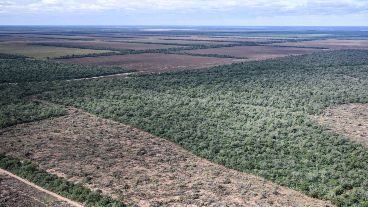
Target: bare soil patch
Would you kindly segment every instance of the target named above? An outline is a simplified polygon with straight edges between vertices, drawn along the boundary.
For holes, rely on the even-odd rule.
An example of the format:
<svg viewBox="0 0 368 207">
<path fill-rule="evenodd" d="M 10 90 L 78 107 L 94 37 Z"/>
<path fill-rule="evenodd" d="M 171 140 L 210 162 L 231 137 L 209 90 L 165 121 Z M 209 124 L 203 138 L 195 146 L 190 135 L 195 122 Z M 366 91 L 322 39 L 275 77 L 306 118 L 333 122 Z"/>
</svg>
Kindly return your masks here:
<svg viewBox="0 0 368 207">
<path fill-rule="evenodd" d="M 65 63 L 84 64 L 100 65 L 109 66 L 120 66 L 129 69 L 133 69 L 138 71 L 149 72 L 159 72 L 179 70 L 190 69 L 195 69 L 206 68 L 215 66 L 235 63 L 242 61 L 238 59 L 222 58 L 204 57 L 185 55 L 166 54 L 156 53 L 146 53 L 144 54 L 121 55 L 107 56 L 95 57 L 77 58 L 61 60 L 60 61 Z"/>
<path fill-rule="evenodd" d="M 232 56 L 244 58 L 247 58 L 247 60 L 263 60 L 273 58 L 282 57 L 290 55 L 296 55 L 312 53 L 318 51 L 317 49 L 305 48 L 278 47 L 266 46 L 238 46 L 236 47 L 215 48 L 209 49 L 190 50 L 184 51 L 189 53 L 198 54 L 215 54 Z"/>
<path fill-rule="evenodd" d="M 61 43 L 70 47 L 90 47 L 94 48 L 113 49 L 118 49 L 116 50 L 123 49 L 138 50 L 157 49 L 164 49 L 169 48 L 182 47 L 183 46 L 174 45 L 154 44 L 135 43 L 123 42 L 113 41 L 115 42 L 107 41 L 93 40 L 95 41 L 46 41 L 43 43 L 55 43 L 59 44 Z"/>
<path fill-rule="evenodd" d="M 348 104 L 332 107 L 326 110 L 324 114 L 315 118 L 316 121 L 321 124 L 336 132 L 344 135 L 354 141 L 368 147 L 368 104 Z"/>
<path fill-rule="evenodd" d="M 235 207 L 246 206 L 333 206 L 327 202 L 313 199 L 293 190 L 275 184 L 258 177 L 228 169 L 197 157 L 185 150 L 170 142 L 126 125 L 94 116 L 76 109 L 69 109 L 69 114 L 65 116 L 31 123 L 23 124 L 0 130 L 0 152 L 25 159 L 29 159 L 38 164 L 44 169 L 75 182 L 82 182 L 92 188 L 97 189 L 141 206 L 231 206 Z"/>
<path fill-rule="evenodd" d="M 320 47 L 327 48 L 335 50 L 344 49 L 368 49 L 368 40 L 347 40 L 331 39 L 327 39 L 329 40 L 325 40 L 305 41 L 297 42 L 279 43 L 276 45 L 291 46 L 295 46 L 314 47 Z"/>
<path fill-rule="evenodd" d="M 221 41 L 236 42 L 240 41 L 259 42 L 267 42 L 277 40 L 297 39 L 299 39 L 295 37 L 291 38 L 274 36 L 190 36 L 186 37 L 167 37 L 164 39 L 177 39 L 190 40 L 213 41 Z"/>
<path fill-rule="evenodd" d="M 54 197 L 20 181 L 15 178 L 8 175 L 3 172 L 0 172 L 0 206 L 9 207 L 51 207 L 49 206 L 56 207 L 73 207 L 65 202 L 60 201 Z"/>
<path fill-rule="evenodd" d="M 235 44 L 232 42 L 218 42 L 201 40 L 189 39 L 188 40 L 184 39 L 131 39 L 127 40 L 122 40 L 125 42 L 137 42 L 148 43 L 167 44 L 171 44 L 198 45 L 218 45 Z"/>
</svg>

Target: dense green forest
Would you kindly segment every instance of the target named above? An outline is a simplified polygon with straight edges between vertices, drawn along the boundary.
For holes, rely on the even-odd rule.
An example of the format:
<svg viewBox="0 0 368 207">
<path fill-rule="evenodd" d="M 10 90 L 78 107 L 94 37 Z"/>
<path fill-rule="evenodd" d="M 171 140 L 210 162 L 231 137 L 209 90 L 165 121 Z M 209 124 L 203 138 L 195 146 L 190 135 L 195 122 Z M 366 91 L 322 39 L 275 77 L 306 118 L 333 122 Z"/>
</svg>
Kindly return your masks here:
<svg viewBox="0 0 368 207">
<path fill-rule="evenodd" d="M 367 149 L 325 129 L 312 121 L 310 117 L 322 113 L 328 106 L 347 103 L 368 103 L 368 51 L 348 50 L 289 57 L 271 60 L 243 63 L 217 67 L 210 70 L 187 71 L 166 73 L 154 75 L 136 75 L 126 79 L 104 79 L 79 82 L 55 82 L 51 90 L 43 95 L 43 99 L 67 105 L 73 105 L 93 113 L 129 124 L 175 142 L 198 155 L 231 168 L 259 175 L 317 198 L 330 200 L 339 206 L 368 206 L 368 153 Z"/>
<path fill-rule="evenodd" d="M 120 73 L 132 72 L 132 70 L 129 70 L 118 67 L 100 67 L 96 66 L 74 65 L 68 65 L 49 61 L 28 59 L 20 56 L 6 55 L 0 55 L 0 83 L 17 83 L 21 82 L 42 81 L 64 80 L 67 79 L 81 78 L 115 74 Z"/>
<path fill-rule="evenodd" d="M 48 118 L 56 116 L 64 115 L 66 113 L 63 107 L 54 105 L 48 105 L 37 101 L 32 99 L 31 96 L 42 92 L 47 88 L 47 83 L 41 83 L 37 85 L 29 83 L 25 83 L 21 84 L 0 84 L 0 128 L 2 128 L 21 123 L 29 122 Z"/>
<path fill-rule="evenodd" d="M 101 192 L 97 192 L 92 191 L 80 184 L 74 184 L 68 181 L 64 178 L 51 174 L 46 171 L 40 169 L 34 164 L 28 161 L 21 161 L 16 158 L 7 156 L 0 154 L 0 167 L 28 180 L 42 187 L 66 197 L 75 201 L 83 203 L 88 207 L 124 207 L 128 206 L 119 201 L 115 200 L 110 197 L 102 195 Z"/>
</svg>

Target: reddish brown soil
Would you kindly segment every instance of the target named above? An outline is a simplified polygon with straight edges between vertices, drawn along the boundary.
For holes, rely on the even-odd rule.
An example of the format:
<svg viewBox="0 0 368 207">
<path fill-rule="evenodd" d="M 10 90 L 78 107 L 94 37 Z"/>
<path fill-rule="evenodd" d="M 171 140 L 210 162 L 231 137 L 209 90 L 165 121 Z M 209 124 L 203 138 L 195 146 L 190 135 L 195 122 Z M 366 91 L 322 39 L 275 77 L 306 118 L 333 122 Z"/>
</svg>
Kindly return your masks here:
<svg viewBox="0 0 368 207">
<path fill-rule="evenodd" d="M 62 43 L 68 46 L 73 47 L 90 47 L 108 49 L 126 49 L 137 50 L 156 49 L 163 49 L 168 48 L 183 47 L 181 46 L 173 45 L 153 44 L 135 43 L 119 42 L 115 42 L 101 41 L 97 40 L 95 41 L 44 41 L 44 43 Z"/>
<path fill-rule="evenodd" d="M 327 48 L 335 50 L 344 49 L 368 49 L 368 40 L 343 40 L 333 39 L 330 39 L 326 40 L 306 41 L 298 42 L 294 42 L 277 44 L 277 45 L 296 46 L 315 47 L 320 47 Z"/>
<path fill-rule="evenodd" d="M 108 41 L 128 42 L 140 42 L 145 43 L 150 42 L 148 43 L 167 44 L 194 44 L 199 45 L 197 44 L 206 45 L 217 45 L 232 44 L 234 43 L 230 41 L 226 42 L 218 42 L 210 41 L 199 39 L 175 37 L 155 36 L 151 37 L 146 37 L 128 38 L 130 39 L 123 38 L 105 39 Z M 213 39 L 208 39 L 211 40 Z"/>
<path fill-rule="evenodd" d="M 251 206 L 332 206 L 327 202 L 314 199 L 292 190 L 275 184 L 258 177 L 228 169 L 197 157 L 185 150 L 170 142 L 134 128 L 109 120 L 100 118 L 75 109 L 69 109 L 69 115 L 37 122 L 23 124 L 0 130 L 0 152 L 31 160 L 50 172 L 63 176 L 74 182 L 82 182 L 94 189 L 100 189 L 126 201 L 135 203 L 141 206 L 206 206 L 211 207 L 226 206 L 230 207 Z"/>
<path fill-rule="evenodd" d="M 125 68 L 132 69 L 139 71 L 148 72 L 158 72 L 178 70 L 191 69 L 197 69 L 210 67 L 238 62 L 241 61 L 237 59 L 223 58 L 203 57 L 186 55 L 164 54 L 155 53 L 155 54 L 146 53 L 144 54 L 122 55 L 107 56 L 95 57 L 79 58 L 60 60 L 60 61 L 65 63 L 88 64 L 97 65 L 116 66 L 120 66 Z"/>
<path fill-rule="evenodd" d="M 219 48 L 208 49 L 190 50 L 185 52 L 196 54 L 213 54 L 226 55 L 238 57 L 247 58 L 247 60 L 261 60 L 273 58 L 282 57 L 290 55 L 297 55 L 311 53 L 318 51 L 317 49 L 303 48 L 278 47 L 264 46 L 239 46 L 235 47 L 231 47 Z"/>
<path fill-rule="evenodd" d="M 368 148 L 368 104 L 345 104 L 347 105 L 342 105 L 334 107 L 327 109 L 325 113 L 320 116 L 315 118 L 319 123 L 336 132 L 344 135 L 349 138 L 355 142 L 360 143 Z"/>
<path fill-rule="evenodd" d="M 64 207 L 73 207 L 65 202 L 62 202 L 51 196 L 47 194 L 8 175 L 0 171 L 0 206 L 5 207 Z"/>
<path fill-rule="evenodd" d="M 290 38 L 273 36 L 267 37 L 268 36 L 260 37 L 254 37 L 248 36 L 250 37 L 238 36 L 225 36 L 217 37 L 197 36 L 189 36 L 187 37 L 165 37 L 165 39 L 174 39 L 193 40 L 212 41 L 226 41 L 230 42 L 239 41 L 260 42 L 266 42 L 276 40 L 298 39 L 296 38 Z"/>
</svg>

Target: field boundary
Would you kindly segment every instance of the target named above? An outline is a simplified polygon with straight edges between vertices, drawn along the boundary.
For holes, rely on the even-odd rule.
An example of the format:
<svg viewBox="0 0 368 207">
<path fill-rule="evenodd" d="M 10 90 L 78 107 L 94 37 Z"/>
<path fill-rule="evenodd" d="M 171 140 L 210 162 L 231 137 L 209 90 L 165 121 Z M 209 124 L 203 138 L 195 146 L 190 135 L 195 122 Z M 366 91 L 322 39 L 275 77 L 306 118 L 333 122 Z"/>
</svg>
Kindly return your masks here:
<svg viewBox="0 0 368 207">
<path fill-rule="evenodd" d="M 64 197 L 52 192 L 45 189 L 31 182 L 16 175 L 12 173 L 1 168 L 0 169 L 0 173 L 3 173 L 24 183 L 27 185 L 31 186 L 31 187 L 43 192 L 59 200 L 67 203 L 75 207 L 84 207 L 83 205 L 77 202 L 76 202 Z"/>
<path fill-rule="evenodd" d="M 261 186 L 269 189 L 274 188 L 273 192 L 269 191 L 271 196 L 282 196 L 276 201 L 285 204 L 281 206 L 295 206 L 288 203 L 289 204 L 283 203 L 285 199 L 291 199 L 290 202 L 296 199 L 300 199 L 304 202 L 311 204 L 311 206 L 334 206 L 329 201 L 321 199 L 314 198 L 304 193 L 272 181 L 251 173 L 244 172 L 238 171 L 196 155 L 191 151 L 186 149 L 174 142 L 164 138 L 159 137 L 148 132 L 140 128 L 132 126 L 132 125 L 120 122 L 110 118 L 105 118 L 95 114 L 91 113 L 80 108 L 70 106 L 66 109 L 68 109 L 68 114 L 75 114 L 79 113 L 95 119 L 99 119 L 127 127 L 134 131 L 138 131 L 144 135 L 148 136 L 155 141 L 161 141 L 166 144 L 171 145 L 171 148 L 176 149 L 178 153 L 187 155 L 183 157 L 189 156 L 189 158 L 195 158 L 195 163 L 202 163 L 203 166 L 208 166 L 221 172 L 227 172 L 227 174 L 231 176 L 230 182 L 228 181 L 224 181 L 226 186 L 227 184 L 234 183 L 236 178 L 241 177 L 247 180 L 252 183 L 251 186 Z M 55 105 L 59 105 L 58 103 L 37 99 L 36 97 L 32 97 L 36 100 L 46 104 Z M 136 202 L 140 206 L 146 206 L 144 199 L 140 202 L 132 201 L 132 203 Z M 249 206 L 257 206 L 256 203 L 251 202 Z M 145 152 L 144 154 L 138 156 L 147 156 Z M 256 194 L 252 196 L 257 197 Z M 221 184 L 220 186 L 225 186 Z"/>
</svg>

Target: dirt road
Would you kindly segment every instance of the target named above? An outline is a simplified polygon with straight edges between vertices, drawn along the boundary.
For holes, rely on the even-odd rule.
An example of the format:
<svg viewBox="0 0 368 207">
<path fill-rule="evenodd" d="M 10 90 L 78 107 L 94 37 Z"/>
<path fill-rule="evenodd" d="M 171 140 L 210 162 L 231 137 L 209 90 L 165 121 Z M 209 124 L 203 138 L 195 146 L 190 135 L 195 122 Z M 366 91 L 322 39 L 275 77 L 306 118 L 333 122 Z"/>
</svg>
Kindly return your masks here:
<svg viewBox="0 0 368 207">
<path fill-rule="evenodd" d="M 72 206 L 77 207 L 83 207 L 83 205 L 79 203 L 66 198 L 61 196 L 57 194 L 47 190 L 28 181 L 22 178 L 7 171 L 0 168 L 0 174 L 5 174 L 20 181 L 33 188 L 37 189 L 37 190 L 45 193 L 55 198 Z"/>
</svg>

